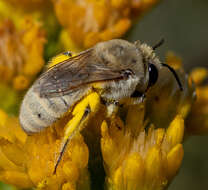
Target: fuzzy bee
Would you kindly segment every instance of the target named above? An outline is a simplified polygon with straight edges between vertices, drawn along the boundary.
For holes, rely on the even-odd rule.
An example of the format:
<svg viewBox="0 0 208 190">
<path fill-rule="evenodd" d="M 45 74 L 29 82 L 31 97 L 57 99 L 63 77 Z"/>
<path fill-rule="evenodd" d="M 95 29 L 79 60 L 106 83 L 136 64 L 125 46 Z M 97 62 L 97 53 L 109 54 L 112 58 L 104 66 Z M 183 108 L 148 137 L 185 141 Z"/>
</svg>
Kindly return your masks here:
<svg viewBox="0 0 208 190">
<path fill-rule="evenodd" d="M 73 57 L 66 53 L 63 54 L 69 56 L 59 63 L 51 67 L 38 78 L 26 94 L 21 106 L 19 119 L 23 130 L 28 133 L 35 133 L 39 132 L 52 124 L 66 113 L 70 109 L 74 107 L 74 106 L 91 92 L 95 92 L 105 102 L 107 106 L 123 104 L 128 100 L 131 99 L 133 104 L 141 102 L 149 88 L 156 83 L 158 76 L 158 72 L 164 65 L 173 73 L 180 88 L 182 91 L 182 86 L 174 70 L 166 64 L 160 62 L 157 56 L 155 55 L 154 50 L 159 44 L 153 47 L 153 48 L 145 44 L 141 44 L 138 40 L 134 43 L 119 39 L 115 39 L 106 42 L 102 42 L 87 50 Z M 67 133 L 65 138 L 65 142 L 55 168 L 56 169 L 66 146 L 69 141 L 75 133 L 77 131 L 81 130 L 79 125 L 91 112 L 93 108 L 87 102 L 85 109 L 80 120 L 76 125 L 69 121 Z"/>
</svg>

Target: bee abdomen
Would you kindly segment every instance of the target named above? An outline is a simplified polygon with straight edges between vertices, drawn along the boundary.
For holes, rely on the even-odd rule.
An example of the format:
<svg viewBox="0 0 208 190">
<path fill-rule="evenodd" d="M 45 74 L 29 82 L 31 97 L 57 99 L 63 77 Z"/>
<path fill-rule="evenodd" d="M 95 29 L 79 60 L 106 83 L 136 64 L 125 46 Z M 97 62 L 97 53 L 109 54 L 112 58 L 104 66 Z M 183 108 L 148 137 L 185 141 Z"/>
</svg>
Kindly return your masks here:
<svg viewBox="0 0 208 190">
<path fill-rule="evenodd" d="M 25 97 L 22 103 L 20 111 L 20 122 L 22 127 L 25 132 L 30 133 L 34 133 L 39 132 L 52 123 L 57 119 L 57 114 L 52 112 L 48 107 L 45 99 L 41 99 L 36 92 L 33 91 L 33 86 L 28 92 Z"/>
<path fill-rule="evenodd" d="M 35 133 L 39 132 L 52 124 L 64 114 L 69 109 L 72 104 L 80 99 L 86 89 L 86 88 L 82 90 L 76 91 L 68 95 L 62 96 L 53 97 L 49 98 L 45 97 L 46 98 L 41 98 L 38 93 L 34 91 L 32 87 L 28 92 L 25 97 L 22 104 L 20 111 L 20 123 L 24 131 L 28 133 Z"/>
</svg>

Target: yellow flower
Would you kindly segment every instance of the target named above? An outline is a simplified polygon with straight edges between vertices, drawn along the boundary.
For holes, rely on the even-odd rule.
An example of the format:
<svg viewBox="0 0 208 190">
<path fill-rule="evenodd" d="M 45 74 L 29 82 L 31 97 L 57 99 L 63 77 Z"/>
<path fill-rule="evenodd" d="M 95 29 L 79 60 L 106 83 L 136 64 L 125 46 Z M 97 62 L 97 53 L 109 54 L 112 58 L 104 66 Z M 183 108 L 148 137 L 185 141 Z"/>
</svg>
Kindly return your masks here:
<svg viewBox="0 0 208 190">
<path fill-rule="evenodd" d="M 132 24 L 132 20 L 139 17 L 143 14 L 154 5 L 159 1 L 157 0 L 143 0 L 139 1 L 131 0 L 102 0 L 98 1 L 94 0 L 83 0 L 79 1 L 67 0 L 53 0 L 56 15 L 61 25 L 67 30 L 68 34 L 69 41 L 73 42 L 72 44 L 76 46 L 76 48 L 81 48 L 81 49 L 90 47 L 98 42 L 120 37 L 126 33 Z M 66 37 L 63 42 L 65 44 Z"/>
<path fill-rule="evenodd" d="M 182 66 L 181 59 L 172 54 L 168 54 L 167 59 L 167 63 L 176 69 L 185 91 L 180 92 L 177 83 L 169 71 L 165 68 L 161 70 L 157 84 L 148 91 L 146 101 L 142 104 L 138 105 L 124 106 L 121 111 L 109 118 L 107 114 L 107 107 L 101 104 L 98 96 L 96 99 L 92 92 L 83 99 L 61 119 L 45 130 L 39 133 L 28 136 L 21 129 L 18 118 L 9 116 L 2 110 L 0 110 L 0 180 L 6 183 L 14 185 L 21 188 L 54 189 L 90 189 L 90 185 L 94 186 L 92 180 L 100 174 L 100 166 L 104 163 L 105 175 L 103 178 L 106 182 L 107 189 L 126 189 L 144 189 L 148 190 L 163 189 L 167 187 L 178 172 L 183 158 L 183 141 L 185 129 L 189 132 L 193 127 L 193 114 L 199 114 L 203 116 L 203 123 L 207 123 L 207 113 L 206 109 L 207 101 L 207 87 L 198 87 L 200 83 L 207 75 L 207 71 L 203 69 L 199 69 L 195 71 L 188 77 L 184 72 Z M 41 67 L 36 68 L 34 64 L 28 65 L 24 61 L 19 70 L 13 66 L 13 72 L 11 78 L 7 77 L 7 82 L 12 81 L 14 86 L 19 84 L 19 89 L 25 89 L 29 76 L 33 77 Z M 52 174 L 64 139 L 74 132 L 83 115 L 87 103 L 93 108 L 93 112 L 81 128 L 85 127 L 82 135 L 78 132 L 70 142 L 58 167 L 56 174 Z M 25 47 L 31 47 L 31 36 L 35 38 L 40 28 L 33 29 L 33 23 L 29 22 L 25 27 L 25 32 L 21 39 Z M 194 107 L 201 106 L 199 113 L 192 108 L 195 98 L 195 88 L 193 83 L 191 77 L 196 81 L 199 103 L 195 102 Z M 67 55 L 62 54 L 52 59 L 49 67 L 63 60 L 68 59 Z M 202 125 L 200 131 L 207 130 L 206 125 Z M 191 114 L 191 119 L 186 117 Z M 189 124 L 184 127 L 184 122 Z M 100 139 L 100 130 L 102 136 Z"/>
<path fill-rule="evenodd" d="M 24 18 L 22 25 L 21 30 L 16 29 L 11 20 L 5 20 L 1 23 L 0 28 L 0 40 L 1 38 L 0 51 L 1 56 L 0 59 L 0 68 L 1 82 L 7 83 L 12 85 L 14 89 L 21 90 L 28 88 L 30 82 L 42 68 L 44 63 L 43 55 L 43 51 L 44 45 L 46 41 L 44 31 L 41 27 L 40 23 L 36 22 L 30 18 Z"/>
<path fill-rule="evenodd" d="M 180 92 L 176 81 L 167 69 L 161 69 L 158 82 L 146 93 L 146 100 L 139 105 L 130 105 L 119 108 L 119 113 L 108 116 L 107 107 L 100 102 L 99 93 L 90 93 L 82 99 L 59 120 L 40 133 L 28 135 L 21 129 L 18 118 L 11 115 L 17 115 L 20 102 L 19 91 L 27 89 L 43 67 L 45 62 L 43 55 L 47 60 L 56 50 L 65 49 L 77 52 L 92 46 L 98 42 L 121 37 L 128 31 L 134 21 L 155 5 L 160 0 L 81 0 L 77 1 L 71 0 L 0 0 L 0 74 L 1 78 L 0 89 L 0 99 L 6 100 L 0 102 L 0 181 L 13 185 L 19 188 L 35 188 L 41 190 L 81 190 L 98 189 L 105 185 L 106 189 L 117 190 L 135 190 L 139 189 L 152 190 L 159 190 L 166 189 L 178 172 L 183 158 L 183 140 L 185 135 L 208 134 L 208 86 L 202 84 L 208 75 L 208 70 L 203 68 L 195 69 L 188 77 L 182 69 L 182 60 L 172 53 L 168 53 L 166 62 L 176 69 L 185 91 Z M 55 174 L 53 173 L 64 142 L 72 133 L 76 133 L 69 143 L 58 166 Z M 69 58 L 62 54 L 52 60 L 48 66 L 49 67 Z M 83 119 L 87 104 L 92 109 L 88 117 Z M 51 7 L 53 3 L 55 14 L 62 27 L 59 28 Z M 48 43 L 44 52 L 44 46 L 48 39 Z"/>
<path fill-rule="evenodd" d="M 95 188 L 96 184 L 92 180 L 97 179 L 101 186 L 104 179 L 107 189 L 119 190 L 147 189 L 145 190 L 165 189 L 177 174 L 180 168 L 183 157 L 183 139 L 186 131 L 190 129 L 191 125 L 183 125 L 189 122 L 188 114 L 194 112 L 192 106 L 195 96 L 194 86 L 189 77 L 185 75 L 181 67 L 181 60 L 171 54 L 168 58 L 167 63 L 178 67 L 177 71 L 184 88 L 184 92 L 180 92 L 176 83 L 169 71 L 165 69 L 161 71 L 161 77 L 166 77 L 166 81 L 159 79 L 157 85 L 148 91 L 146 100 L 143 104 L 137 105 L 130 105 L 121 107 L 119 112 L 109 118 L 106 106 L 100 103 L 98 94 L 91 93 L 83 99 L 61 119 L 45 130 L 39 133 L 28 136 L 21 129 L 18 118 L 9 116 L 1 109 L 0 113 L 0 180 L 6 183 L 22 188 L 52 189 L 86 189 Z M 55 174 L 53 174 L 54 168 L 62 146 L 63 140 L 75 131 L 77 132 L 68 145 Z M 75 130 L 81 121 L 85 108 L 89 104 L 93 111 L 81 128 L 85 127 L 82 134 Z M 67 59 L 66 54 L 53 58 L 51 64 L 55 64 L 61 60 Z M 191 74 L 196 81 L 203 81 L 200 77 L 198 70 Z M 102 165 L 104 161 L 105 176 L 102 172 Z M 200 90 L 198 96 L 206 98 Z M 101 180 L 97 177 L 99 175 L 103 176 Z M 166 98 L 171 96 L 171 100 Z"/>
<path fill-rule="evenodd" d="M 184 133 L 184 119 L 178 114 L 169 126 L 167 130 L 160 128 L 155 129 L 153 125 L 150 125 L 148 131 L 146 128 L 141 122 L 142 117 L 144 114 L 143 104 L 141 107 L 129 107 L 128 114 L 125 126 L 118 117 L 118 121 L 111 121 L 108 126 L 104 120 L 101 127 L 102 138 L 101 141 L 101 147 L 105 168 L 107 185 L 108 189 L 119 190 L 145 189 L 149 190 L 156 189 L 165 189 L 172 179 L 177 173 L 180 167 L 183 156 L 183 148 L 182 144 Z M 134 126 L 137 131 L 131 130 L 132 119 L 135 124 L 135 115 L 139 114 L 138 117 L 137 126 Z"/>
<path fill-rule="evenodd" d="M 66 122 L 62 121 L 58 122 L 54 128 L 50 127 L 43 132 L 28 137 L 22 130 L 16 117 L 10 117 L 0 109 L 0 119 L 1 117 L 0 129 L 0 180 L 18 187 L 23 188 L 37 187 L 39 189 L 68 189 L 76 189 L 76 187 L 89 186 L 89 176 L 87 168 L 88 160 L 88 149 L 81 135 L 78 135 L 72 139 L 55 175 L 53 173 L 56 160 L 60 150 L 61 142 L 60 136 L 61 136 L 63 132 L 62 128 Z"/>
<path fill-rule="evenodd" d="M 151 122 L 157 127 L 167 128 L 169 124 L 174 118 L 178 113 L 185 119 L 189 113 L 194 102 L 196 98 L 195 91 L 195 86 L 191 79 L 191 77 L 186 74 L 183 69 L 182 64 L 182 60 L 178 57 L 173 54 L 174 53 L 169 52 L 166 59 L 166 63 L 171 66 L 175 69 L 178 75 L 184 89 L 181 93 L 178 86 L 173 76 L 167 68 L 162 68 L 159 75 L 158 82 L 148 91 L 147 96 L 146 108 L 148 117 Z"/>
<path fill-rule="evenodd" d="M 2 154 L 0 158 L 0 179 L 5 182 L 22 188 L 34 187 L 41 189 L 90 189 L 90 177 L 94 177 L 100 174 L 95 171 L 89 177 L 88 164 L 89 161 L 91 172 L 102 164 L 102 160 L 99 153 L 99 141 L 101 145 L 102 156 L 104 161 L 106 176 L 106 184 L 109 189 L 136 189 L 140 188 L 149 189 L 164 189 L 171 181 L 178 171 L 180 167 L 183 156 L 183 149 L 182 144 L 184 133 L 184 118 L 180 115 L 176 116 L 167 129 L 161 128 L 155 128 L 153 124 L 144 118 L 146 110 L 146 105 L 144 104 L 129 106 L 122 108 L 123 112 L 127 112 L 125 117 L 118 114 L 110 118 L 106 118 L 107 112 L 106 107 L 98 102 L 92 93 L 77 104 L 73 110 L 63 118 L 42 132 L 29 136 L 21 131 L 17 118 L 10 118 L 5 112 L 1 111 L 0 118 L 2 122 L 0 128 L 0 150 Z M 70 142 L 66 150 L 55 175 L 53 174 L 54 168 L 60 149 L 64 134 L 73 129 L 82 117 L 87 102 L 95 111 L 89 118 L 84 131 L 85 143 L 82 136 L 78 133 Z M 89 150 L 94 157 L 89 160 Z M 101 128 L 102 139 L 99 138 L 99 132 Z M 68 121 L 69 121 L 71 128 L 66 128 Z"/>
<path fill-rule="evenodd" d="M 188 127 L 187 129 L 189 134 L 192 135 L 204 135 L 208 134 L 208 85 L 203 84 L 203 80 L 204 82 L 207 78 L 208 80 L 208 69 L 204 68 L 197 68 L 192 71 L 191 76 L 196 85 L 196 101 L 193 106 L 189 115 L 186 122 Z"/>
</svg>

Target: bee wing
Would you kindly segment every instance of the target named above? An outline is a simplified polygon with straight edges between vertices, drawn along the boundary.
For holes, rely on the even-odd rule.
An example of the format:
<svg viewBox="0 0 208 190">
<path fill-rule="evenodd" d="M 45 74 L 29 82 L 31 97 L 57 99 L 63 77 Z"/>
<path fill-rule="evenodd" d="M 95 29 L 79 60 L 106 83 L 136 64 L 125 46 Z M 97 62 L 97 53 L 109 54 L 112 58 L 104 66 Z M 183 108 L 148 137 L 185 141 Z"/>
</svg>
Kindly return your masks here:
<svg viewBox="0 0 208 190">
<path fill-rule="evenodd" d="M 68 94 L 74 90 L 84 85 L 89 84 L 95 82 L 110 80 L 122 79 L 123 77 L 122 72 L 122 68 L 115 67 L 112 63 L 109 67 L 105 62 L 101 61 L 98 57 L 94 55 L 92 48 L 88 50 L 83 52 L 78 55 L 60 63 L 50 68 L 44 73 L 40 77 L 34 86 L 35 91 L 38 91 L 41 97 L 53 97 Z"/>
</svg>

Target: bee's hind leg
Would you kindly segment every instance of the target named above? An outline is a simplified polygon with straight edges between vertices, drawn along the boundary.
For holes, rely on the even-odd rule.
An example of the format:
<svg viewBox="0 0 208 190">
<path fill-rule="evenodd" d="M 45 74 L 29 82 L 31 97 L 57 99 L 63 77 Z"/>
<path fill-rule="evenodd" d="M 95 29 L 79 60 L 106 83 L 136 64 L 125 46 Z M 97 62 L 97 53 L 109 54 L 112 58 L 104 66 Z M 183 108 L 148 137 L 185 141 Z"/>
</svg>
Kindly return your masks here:
<svg viewBox="0 0 208 190">
<path fill-rule="evenodd" d="M 67 145 L 73 137 L 83 129 L 90 116 L 91 113 L 95 113 L 98 109 L 100 104 L 100 98 L 98 94 L 96 93 L 91 93 L 78 103 L 73 110 L 72 114 L 73 116 L 73 118 L 67 123 L 65 128 L 66 128 L 64 136 L 63 142 L 60 153 L 56 162 L 54 169 L 53 174 L 55 174 L 57 170 L 57 168 L 61 160 L 66 149 Z"/>
</svg>

